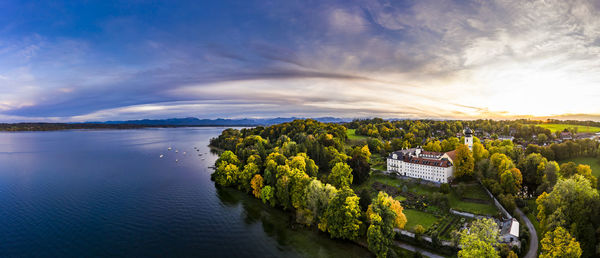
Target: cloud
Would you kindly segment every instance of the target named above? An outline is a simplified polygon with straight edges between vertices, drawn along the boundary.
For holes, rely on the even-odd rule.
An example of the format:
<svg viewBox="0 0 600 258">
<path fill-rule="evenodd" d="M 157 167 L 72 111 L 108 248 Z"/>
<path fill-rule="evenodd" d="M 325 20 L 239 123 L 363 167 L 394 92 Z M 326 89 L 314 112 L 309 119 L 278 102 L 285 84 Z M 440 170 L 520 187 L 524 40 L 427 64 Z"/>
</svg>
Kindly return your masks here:
<svg viewBox="0 0 600 258">
<path fill-rule="evenodd" d="M 222 3 L 206 6 L 182 2 L 168 7 L 133 5 L 127 14 L 112 16 L 99 15 L 82 21 L 59 22 L 49 27 L 28 27 L 16 18 L 9 28 L 0 30 L 0 119 L 54 118 L 67 120 L 136 118 L 195 115 L 201 117 L 221 116 L 225 117 L 244 116 L 323 114 L 342 116 L 367 116 L 457 118 L 543 116 L 570 113 L 600 114 L 600 107 L 593 105 L 600 95 L 600 25 L 598 4 L 593 1 L 432 1 L 359 1 L 307 1 Z M 160 21 L 144 14 L 144 8 L 151 8 L 161 15 Z M 73 23 L 84 28 L 69 28 Z"/>
</svg>

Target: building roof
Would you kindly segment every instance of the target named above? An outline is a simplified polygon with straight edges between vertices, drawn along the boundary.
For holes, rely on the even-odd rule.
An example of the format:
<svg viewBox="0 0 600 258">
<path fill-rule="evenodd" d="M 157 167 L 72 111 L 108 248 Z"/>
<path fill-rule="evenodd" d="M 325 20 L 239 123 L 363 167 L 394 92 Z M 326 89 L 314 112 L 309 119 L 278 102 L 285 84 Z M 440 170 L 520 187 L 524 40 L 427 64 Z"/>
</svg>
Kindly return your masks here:
<svg viewBox="0 0 600 258">
<path fill-rule="evenodd" d="M 452 166 L 452 163 L 446 159 L 436 160 L 438 159 L 429 159 L 417 157 L 412 157 L 408 156 L 404 159 L 404 163 L 405 162 L 416 164 L 432 166 L 443 167 L 448 167 Z"/>
<path fill-rule="evenodd" d="M 456 158 L 456 150 L 454 150 L 452 151 L 444 153 L 449 156 L 447 157 L 451 157 L 450 158 L 453 162 Z"/>
<path fill-rule="evenodd" d="M 467 135 L 471 134 L 472 136 L 473 132 L 469 127 L 466 127 L 464 133 L 465 131 L 466 136 Z"/>
<path fill-rule="evenodd" d="M 501 234 L 504 235 L 509 234 L 513 236 L 518 238 L 519 236 L 519 222 L 514 218 L 511 219 L 503 222 L 502 223 Z"/>
</svg>

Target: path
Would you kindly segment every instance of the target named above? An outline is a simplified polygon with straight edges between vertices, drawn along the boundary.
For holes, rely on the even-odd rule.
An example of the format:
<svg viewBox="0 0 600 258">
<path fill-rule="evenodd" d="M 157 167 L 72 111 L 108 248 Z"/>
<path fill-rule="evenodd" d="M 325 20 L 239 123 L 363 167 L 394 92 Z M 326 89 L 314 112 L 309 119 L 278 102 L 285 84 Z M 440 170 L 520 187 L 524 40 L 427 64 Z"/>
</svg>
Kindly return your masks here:
<svg viewBox="0 0 600 258">
<path fill-rule="evenodd" d="M 516 208 L 515 211 L 522 219 L 525 223 L 530 233 L 530 240 L 529 249 L 527 253 L 524 257 L 527 258 L 533 258 L 537 257 L 538 243 L 538 238 L 537 233 L 533 225 L 527 216 L 518 208 Z"/>
</svg>

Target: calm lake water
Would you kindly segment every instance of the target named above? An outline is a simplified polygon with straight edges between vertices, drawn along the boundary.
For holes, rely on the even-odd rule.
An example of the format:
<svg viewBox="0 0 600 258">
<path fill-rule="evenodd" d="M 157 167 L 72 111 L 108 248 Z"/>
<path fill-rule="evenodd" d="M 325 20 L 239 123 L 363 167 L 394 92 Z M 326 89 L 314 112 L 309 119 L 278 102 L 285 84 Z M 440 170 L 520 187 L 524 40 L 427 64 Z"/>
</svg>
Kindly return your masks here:
<svg viewBox="0 0 600 258">
<path fill-rule="evenodd" d="M 306 229 L 291 229 L 289 214 L 263 205 L 260 201 L 250 196 L 231 189 L 218 189 L 210 179 L 211 167 L 217 158 L 207 147 L 209 139 L 217 136 L 225 128 L 177 128 L 172 129 L 108 130 L 73 130 L 67 131 L 0 133 L 0 257 L 22 256 L 73 256 L 77 257 L 102 256 L 163 256 L 242 257 L 357 257 L 371 256 L 365 249 L 343 241 L 330 240 L 325 234 Z"/>
</svg>

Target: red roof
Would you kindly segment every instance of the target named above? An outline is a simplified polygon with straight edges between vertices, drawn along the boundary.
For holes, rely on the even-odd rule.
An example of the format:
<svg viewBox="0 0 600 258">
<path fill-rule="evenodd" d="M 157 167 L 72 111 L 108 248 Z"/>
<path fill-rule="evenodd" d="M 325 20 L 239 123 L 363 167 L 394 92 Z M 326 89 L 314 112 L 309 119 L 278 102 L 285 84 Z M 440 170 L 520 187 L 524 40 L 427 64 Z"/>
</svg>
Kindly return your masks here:
<svg viewBox="0 0 600 258">
<path fill-rule="evenodd" d="M 407 157 L 403 160 L 406 162 L 416 164 L 432 166 L 443 167 L 448 167 L 452 166 L 451 162 L 447 160 L 443 160 L 429 159 L 413 157 L 405 156 Z"/>
<path fill-rule="evenodd" d="M 444 153 L 447 154 L 453 162 L 456 158 L 456 150 L 454 150 L 452 151 Z"/>
</svg>

